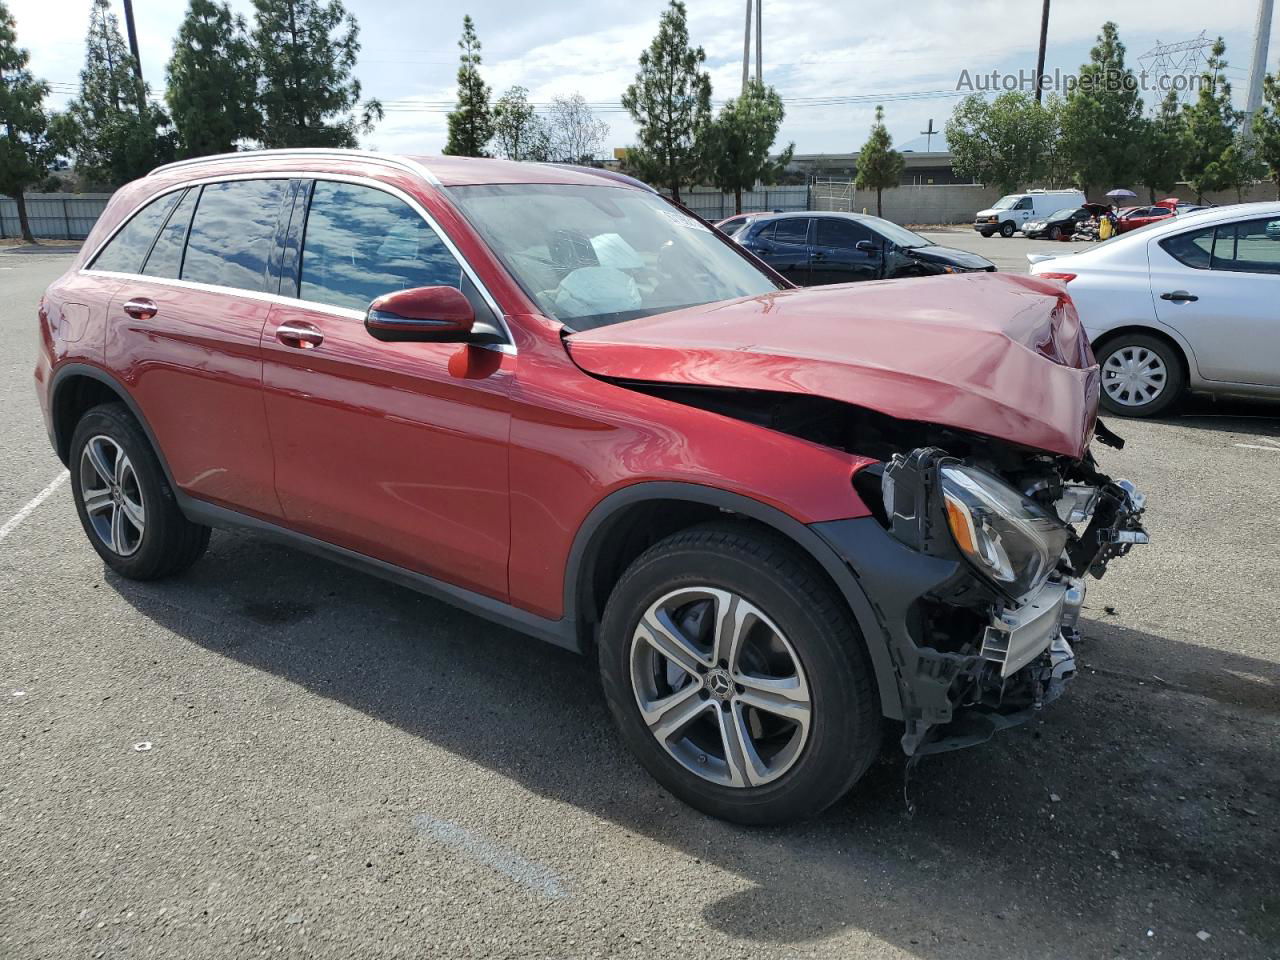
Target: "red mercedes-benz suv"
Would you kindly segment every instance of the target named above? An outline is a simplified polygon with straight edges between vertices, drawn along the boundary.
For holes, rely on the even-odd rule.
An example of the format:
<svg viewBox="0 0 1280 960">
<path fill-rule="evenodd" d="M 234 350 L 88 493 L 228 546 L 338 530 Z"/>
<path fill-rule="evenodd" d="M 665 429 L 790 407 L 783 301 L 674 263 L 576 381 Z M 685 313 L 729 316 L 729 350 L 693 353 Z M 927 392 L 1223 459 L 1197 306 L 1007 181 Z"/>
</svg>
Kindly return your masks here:
<svg viewBox="0 0 1280 960">
<path fill-rule="evenodd" d="M 604 692 L 625 741 L 655 778 L 694 807 L 740 822 L 774 822 L 817 812 L 845 793 L 875 757 L 890 722 L 910 757 L 982 741 L 1056 696 L 1075 669 L 1070 644 L 1086 577 L 1145 538 L 1140 494 L 1100 474 L 1088 448 L 1097 424 L 1098 367 L 1062 286 L 1025 277 L 979 274 L 798 290 L 703 222 L 634 180 L 597 171 L 503 161 L 300 150 L 237 154 L 171 164 L 118 191 L 70 270 L 50 286 L 39 309 L 38 397 L 90 543 L 119 575 L 146 580 L 179 573 L 202 555 L 213 526 L 244 526 L 393 579 L 510 627 L 598 658 Z"/>
</svg>

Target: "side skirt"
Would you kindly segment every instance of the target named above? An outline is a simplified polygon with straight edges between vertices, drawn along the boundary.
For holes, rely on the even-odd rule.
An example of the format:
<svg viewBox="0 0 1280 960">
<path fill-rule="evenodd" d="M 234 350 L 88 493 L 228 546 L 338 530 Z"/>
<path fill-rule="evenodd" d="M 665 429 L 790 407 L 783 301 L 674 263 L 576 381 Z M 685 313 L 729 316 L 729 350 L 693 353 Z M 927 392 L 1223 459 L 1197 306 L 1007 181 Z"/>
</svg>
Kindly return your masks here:
<svg viewBox="0 0 1280 960">
<path fill-rule="evenodd" d="M 495 599 L 404 568 L 205 501 L 196 499 L 175 491 L 180 508 L 190 521 L 218 528 L 252 532 L 397 584 L 450 604 L 509 629 L 529 635 L 577 653 L 583 653 L 574 624 L 568 619 L 550 620 Z"/>
</svg>

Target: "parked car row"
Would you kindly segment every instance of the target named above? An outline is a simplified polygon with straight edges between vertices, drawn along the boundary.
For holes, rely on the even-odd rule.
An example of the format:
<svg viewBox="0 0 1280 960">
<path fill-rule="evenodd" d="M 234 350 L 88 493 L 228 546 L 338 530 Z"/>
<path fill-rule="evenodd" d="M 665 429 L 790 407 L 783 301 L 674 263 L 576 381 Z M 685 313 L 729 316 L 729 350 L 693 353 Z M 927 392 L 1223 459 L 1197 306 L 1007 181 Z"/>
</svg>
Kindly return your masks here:
<svg viewBox="0 0 1280 960">
<path fill-rule="evenodd" d="M 759 257 L 785 278 L 802 287 L 850 282 L 959 273 L 996 271 L 993 263 L 980 255 L 940 245 L 890 221 L 873 216 L 833 212 L 804 212 L 796 213 L 739 215 L 717 223 L 718 228 L 742 247 Z"/>
</svg>

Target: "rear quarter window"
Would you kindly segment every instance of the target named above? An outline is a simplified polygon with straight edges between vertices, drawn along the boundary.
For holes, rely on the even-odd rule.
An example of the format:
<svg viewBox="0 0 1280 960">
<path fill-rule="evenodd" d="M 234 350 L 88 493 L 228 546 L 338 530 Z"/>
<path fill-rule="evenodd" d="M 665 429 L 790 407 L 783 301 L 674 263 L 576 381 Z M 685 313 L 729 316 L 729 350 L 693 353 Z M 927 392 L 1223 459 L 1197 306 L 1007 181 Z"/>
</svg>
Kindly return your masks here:
<svg viewBox="0 0 1280 960">
<path fill-rule="evenodd" d="M 158 232 L 181 195 L 181 190 L 160 197 L 150 202 L 135 214 L 114 236 L 97 255 L 91 265 L 91 269 L 135 274 L 140 272 L 144 261 Z"/>
</svg>

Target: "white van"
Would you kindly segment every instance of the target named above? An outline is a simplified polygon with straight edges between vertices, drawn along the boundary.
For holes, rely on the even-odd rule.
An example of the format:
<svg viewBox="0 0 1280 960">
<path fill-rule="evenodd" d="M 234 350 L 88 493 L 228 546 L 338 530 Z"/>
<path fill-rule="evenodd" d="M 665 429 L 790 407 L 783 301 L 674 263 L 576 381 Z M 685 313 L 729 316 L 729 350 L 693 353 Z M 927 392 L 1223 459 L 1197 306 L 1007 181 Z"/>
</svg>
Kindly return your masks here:
<svg viewBox="0 0 1280 960">
<path fill-rule="evenodd" d="M 1078 190 L 1034 190 L 1004 196 L 990 208 L 975 214 L 974 229 L 986 237 L 997 233 L 1006 238 L 1011 237 L 1030 219 L 1040 219 L 1064 208 L 1083 205 L 1086 201 L 1085 194 Z"/>
</svg>

